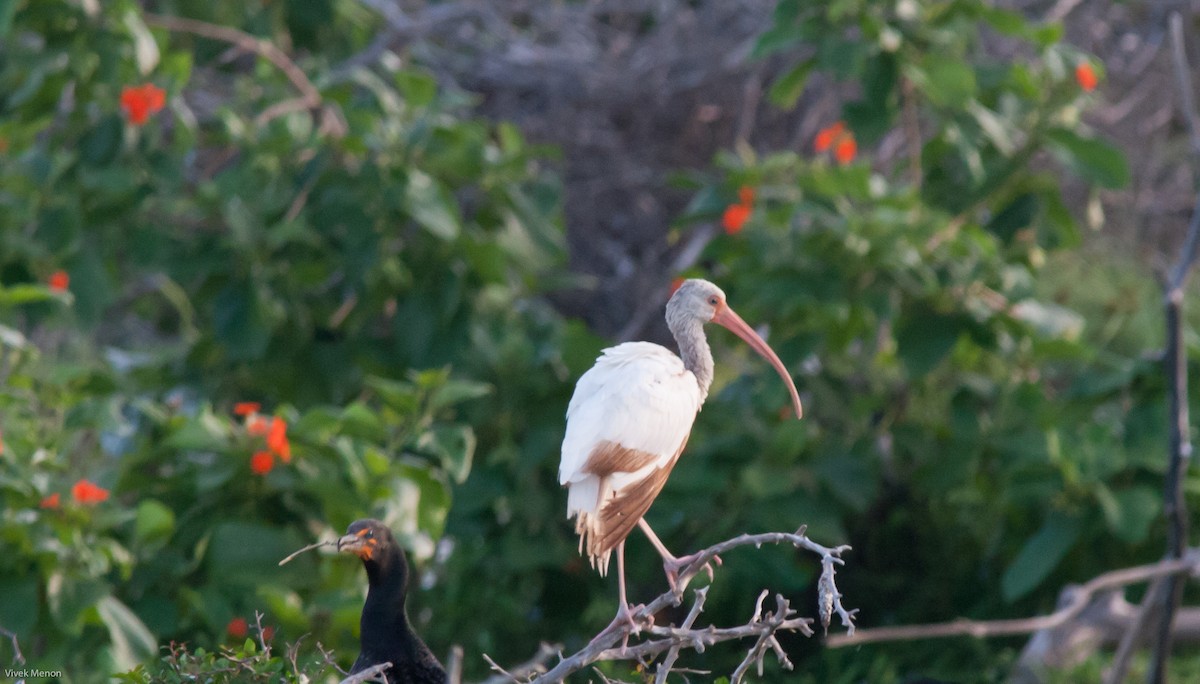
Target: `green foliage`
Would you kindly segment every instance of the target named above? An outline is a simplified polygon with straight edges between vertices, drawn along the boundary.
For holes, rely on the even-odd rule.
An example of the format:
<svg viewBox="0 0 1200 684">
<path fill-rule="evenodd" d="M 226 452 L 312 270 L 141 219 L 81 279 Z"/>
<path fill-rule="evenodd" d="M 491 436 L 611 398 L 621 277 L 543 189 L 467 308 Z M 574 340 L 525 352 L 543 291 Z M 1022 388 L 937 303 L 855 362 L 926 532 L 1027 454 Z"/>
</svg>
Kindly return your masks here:
<svg viewBox="0 0 1200 684">
<path fill-rule="evenodd" d="M 211 667 L 232 621 L 261 610 L 282 639 L 312 633 L 347 663 L 354 655 L 363 576 L 357 561 L 308 555 L 280 568 L 278 560 L 316 537 L 330 538 L 357 517 L 377 516 L 393 527 L 418 564 L 432 559 L 458 485 L 472 473 L 479 437 L 462 413 L 496 392 L 492 384 L 454 370 L 477 353 L 503 355 L 507 335 L 535 338 L 540 309 L 520 304 L 561 261 L 556 184 L 538 170 L 537 155 L 509 125 L 491 126 L 463 115 L 464 97 L 441 91 L 428 73 L 412 63 L 339 71 L 316 59 L 303 66 L 319 86 L 323 104 L 267 117 L 263 112 L 295 95 L 292 82 L 269 62 L 223 76 L 227 93 L 208 90 L 223 67 L 219 43 L 161 29 L 132 2 L 57 2 L 17 3 L 0 57 L 0 375 L 0 534 L 8 551 L 0 562 L 0 625 L 16 632 L 31 663 L 68 672 L 71 681 L 95 681 L 146 662 L 171 641 L 210 649 L 167 654 L 178 674 Z M 271 37 L 313 18 L 290 4 L 251 17 L 225 2 L 197 13 Z M 165 89 L 167 106 L 140 124 L 122 108 L 123 88 L 144 83 Z M 261 403 L 262 413 L 234 416 L 236 402 Z M 47 285 L 58 270 L 70 277 L 65 290 Z M 327 42 L 325 56 L 362 46 Z M 286 445 L 268 433 L 271 424 L 286 425 Z M 158 9 L 201 10 L 181 1 Z M 362 21 L 339 12 L 336 23 Z"/>
<path fill-rule="evenodd" d="M 557 185 L 513 127 L 470 119 L 463 95 L 445 90 L 410 57 L 390 55 L 371 71 L 340 62 L 365 46 L 379 22 L 354 3 L 159 2 L 156 11 L 215 22 L 289 44 L 322 101 L 269 117 L 297 88 L 271 61 L 246 54 L 229 63 L 226 43 L 165 29 L 131 0 L 0 2 L 0 536 L 0 625 L 17 633 L 33 665 L 65 669 L 71 681 L 100 681 L 121 670 L 124 681 L 275 681 L 298 670 L 328 678 L 318 641 L 346 665 L 353 654 L 363 578 L 356 560 L 309 554 L 278 567 L 287 553 L 369 514 L 397 529 L 422 578 L 409 613 L 437 653 L 462 643 L 468 675 L 484 674 L 483 651 L 503 662 L 523 661 L 541 638 L 579 647 L 612 616 L 615 588 L 580 561 L 555 474 L 567 397 L 605 342 L 554 313 L 539 294 L 564 283 Z M 670 548 L 681 553 L 742 532 L 807 526 L 819 541 L 855 546 L 838 581 L 865 624 L 1016 615 L 1052 607 L 1058 585 L 1154 556 L 1166 406 L 1152 348 L 1155 295 L 1140 277 L 1074 252 L 1081 235 L 1060 191 L 1064 168 L 1095 188 L 1121 187 L 1130 177 L 1123 157 L 1079 122 L 1089 98 L 1071 78 L 1083 55 L 1061 41 L 1061 30 L 979 2 L 781 2 L 754 52 L 794 61 L 770 89 L 772 101 L 790 107 L 818 75 L 858 84 L 841 114 L 863 157 L 845 164 L 815 152 L 729 153 L 689 181 L 696 194 L 674 237 L 719 217 L 743 185 L 757 190 L 746 227 L 712 241 L 695 273 L 718 281 L 747 321 L 769 325 L 770 340 L 803 389 L 806 419 L 787 417 L 788 397 L 772 371 L 721 331 L 712 332 L 719 376 L 684 457 L 649 517 Z M 1013 650 L 973 643 L 816 654 L 807 641 L 786 643 L 811 681 L 900 681 L 917 672 L 968 681 L 1000 680 Z M 811 595 L 815 569 L 782 549 L 726 557 L 704 615 L 716 623 L 740 622 L 763 585 L 792 596 Z M 145 82 L 165 89 L 167 106 L 138 126 L 120 109 L 122 88 Z M 663 589 L 657 557 L 636 537 L 629 545 L 632 599 Z M 276 635 L 249 640 L 232 627 L 259 610 Z M 290 462 L 262 433 L 258 420 L 285 423 Z M 873 160 L 865 150 L 888 135 L 906 141 L 895 159 Z M 741 652 L 711 648 L 699 664 L 721 673 Z M 265 651 L 310 633 L 294 659 Z M 105 500 L 71 495 L 80 479 L 110 493 Z M 985 34 L 1012 50 L 1001 60 L 980 47 Z M 70 275 L 67 290 L 48 286 L 57 270 Z M 257 415 L 233 413 L 246 400 L 262 404 Z"/>
</svg>

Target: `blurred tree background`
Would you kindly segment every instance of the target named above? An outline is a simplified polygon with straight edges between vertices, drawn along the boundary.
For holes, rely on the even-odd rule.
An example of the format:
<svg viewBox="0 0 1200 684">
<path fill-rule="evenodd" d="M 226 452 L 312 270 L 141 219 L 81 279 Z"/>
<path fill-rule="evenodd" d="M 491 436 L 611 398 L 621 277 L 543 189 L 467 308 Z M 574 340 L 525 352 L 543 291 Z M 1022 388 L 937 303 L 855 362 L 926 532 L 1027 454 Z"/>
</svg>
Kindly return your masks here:
<svg viewBox="0 0 1200 684">
<path fill-rule="evenodd" d="M 370 515 L 395 528 L 419 571 L 409 612 L 437 654 L 461 644 L 468 679 L 486 675 L 485 652 L 503 664 L 525 660 L 543 639 L 578 648 L 612 617 L 616 587 L 581 561 L 556 475 L 566 405 L 575 380 L 612 341 L 667 338 L 661 315 L 673 278 L 699 276 L 719 283 L 748 322 L 760 324 L 801 388 L 809 414 L 794 422 L 775 374 L 716 332 L 717 383 L 680 464 L 648 517 L 670 548 L 682 553 L 742 532 L 791 531 L 803 523 L 817 542 L 852 545 L 839 585 L 864 627 L 1050 612 L 1063 585 L 1163 555 L 1162 491 L 1168 423 L 1156 265 L 1172 260 L 1194 202 L 1189 152 L 1174 104 L 1161 8 L 1143 3 L 902 0 L 558 3 L 359 0 L 0 0 L 0 627 L 15 634 L 31 667 L 64 670 L 63 681 L 158 680 L 185 667 L 218 669 L 222 645 L 266 678 L 294 672 L 284 647 L 301 639 L 296 662 L 316 679 L 336 676 L 315 647 L 319 641 L 344 668 L 354 658 L 364 578 L 357 560 L 309 554 L 279 568 L 282 556 Z M 924 676 L 964 682 L 1004 681 L 1025 640 L 945 640 L 833 650 L 800 638 L 786 643 L 798 673 L 767 669 L 768 681 L 901 682 Z M 704 612 L 716 624 L 742 621 L 763 587 L 811 607 L 817 564 L 783 548 L 727 556 Z M 629 544 L 632 600 L 660 593 L 664 581 L 657 555 L 637 536 Z M 714 647 L 687 664 L 726 673 L 743 650 Z M 254 653 L 256 611 L 276 657 Z M 1172 667 L 1194 673 L 1197 660 L 1182 646 Z M 1100 656 L 1076 671 L 1094 679 Z"/>
</svg>

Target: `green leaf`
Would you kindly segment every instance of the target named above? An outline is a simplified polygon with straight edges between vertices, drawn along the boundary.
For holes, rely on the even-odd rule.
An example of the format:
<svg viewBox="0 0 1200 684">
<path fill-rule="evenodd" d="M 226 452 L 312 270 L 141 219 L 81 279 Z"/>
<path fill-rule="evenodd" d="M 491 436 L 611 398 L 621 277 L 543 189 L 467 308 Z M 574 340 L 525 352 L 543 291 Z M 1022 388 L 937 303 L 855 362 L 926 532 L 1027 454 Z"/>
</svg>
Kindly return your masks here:
<svg viewBox="0 0 1200 684">
<path fill-rule="evenodd" d="M 1144 485 L 1121 490 L 1100 499 L 1108 526 L 1117 537 L 1130 544 L 1139 544 L 1145 540 L 1154 521 L 1158 519 L 1162 509 L 1161 494 L 1156 488 Z"/>
<path fill-rule="evenodd" d="M 1070 169 L 1084 180 L 1109 189 L 1117 189 L 1126 186 L 1130 180 L 1130 173 L 1127 161 L 1124 155 L 1119 149 L 1100 139 L 1082 137 L 1069 130 L 1058 128 L 1047 132 L 1047 138 L 1055 155 Z"/>
<path fill-rule="evenodd" d="M 493 390 L 492 386 L 486 383 L 459 379 L 450 379 L 432 391 L 429 401 L 430 410 L 435 411 L 467 401 L 489 395 Z"/>
<path fill-rule="evenodd" d="M 175 528 L 175 516 L 173 511 L 164 504 L 154 499 L 145 499 L 139 503 L 136 514 L 135 523 L 135 539 L 142 544 L 152 542 L 163 541 L 170 537 Z"/>
<path fill-rule="evenodd" d="M 406 209 L 410 216 L 432 234 L 442 239 L 449 240 L 456 238 L 461 230 L 457 206 L 452 196 L 433 178 L 427 174 L 418 170 L 410 170 L 408 178 L 408 182 L 405 189 Z"/>
<path fill-rule="evenodd" d="M 117 114 L 112 114 L 103 118 L 85 134 L 79 144 L 81 161 L 92 166 L 105 166 L 112 162 L 119 152 L 122 140 L 124 127 L 123 123 Z"/>
<path fill-rule="evenodd" d="M 106 583 L 100 580 L 84 577 L 68 576 L 62 571 L 56 571 L 47 579 L 46 590 L 47 601 L 51 615 L 60 629 L 69 634 L 78 634 L 82 631 L 85 612 L 94 607 L 100 599 L 110 593 L 110 589 Z"/>
<path fill-rule="evenodd" d="M 1004 572 L 1001 582 L 1002 595 L 1006 601 L 1013 601 L 1025 595 L 1037 587 L 1057 566 L 1078 540 L 1082 525 L 1079 519 L 1056 511 L 1050 513 L 1042 527 L 1027 541 L 1017 556 Z"/>
<path fill-rule="evenodd" d="M 1018 196 L 993 216 L 992 220 L 987 224 L 986 229 L 994 234 L 1005 243 L 1010 243 L 1017 232 L 1029 226 L 1036 215 L 1039 205 L 1038 195 L 1028 192 Z"/>
<path fill-rule="evenodd" d="M 124 603 L 109 594 L 101 599 L 96 606 L 100 619 L 108 629 L 111 645 L 112 656 L 119 670 L 127 670 L 154 656 L 157 650 L 157 644 L 154 636 L 145 625 Z"/>
<path fill-rule="evenodd" d="M 7 287 L 0 287 L 0 306 L 14 306 L 51 300 L 58 298 L 55 292 L 42 285 L 20 284 Z"/>
<path fill-rule="evenodd" d="M 22 578 L 9 576 L 0 578 L 0 596 L 4 597 L 0 604 L 0 625 L 19 635 L 28 635 L 37 623 L 39 612 L 38 589 L 38 580 L 36 576 L 29 576 Z"/>
<path fill-rule="evenodd" d="M 921 307 L 911 312 L 900 320 L 896 330 L 897 353 L 910 373 L 917 378 L 933 369 L 951 352 L 960 335 L 970 326 L 970 320 L 962 314 L 942 314 L 925 307 Z"/>
<path fill-rule="evenodd" d="M 966 106 L 976 92 L 976 81 L 974 71 L 968 63 L 940 55 L 928 55 L 919 66 L 914 66 L 909 69 L 909 75 L 935 105 L 948 108 L 960 108 Z"/>
<path fill-rule="evenodd" d="M 397 72 L 395 76 L 396 86 L 410 106 L 425 107 L 432 103 L 437 93 L 437 84 L 434 78 L 425 73 L 409 69 Z"/>
<path fill-rule="evenodd" d="M 769 29 L 759 36 L 751 52 L 751 59 L 759 59 L 788 49 L 800 44 L 804 38 L 802 34 L 796 27 L 786 26 Z"/>
<path fill-rule="evenodd" d="M 769 98 L 775 105 L 785 108 L 792 108 L 803 92 L 813 67 L 813 60 L 807 60 L 793 67 L 775 81 L 769 91 Z"/>
<path fill-rule="evenodd" d="M 458 483 L 464 482 L 469 474 L 476 445 L 476 437 L 470 426 L 462 425 L 453 426 L 437 426 L 422 434 L 415 445 L 418 449 L 432 453 L 440 460 L 442 466 L 451 477 Z"/>
</svg>

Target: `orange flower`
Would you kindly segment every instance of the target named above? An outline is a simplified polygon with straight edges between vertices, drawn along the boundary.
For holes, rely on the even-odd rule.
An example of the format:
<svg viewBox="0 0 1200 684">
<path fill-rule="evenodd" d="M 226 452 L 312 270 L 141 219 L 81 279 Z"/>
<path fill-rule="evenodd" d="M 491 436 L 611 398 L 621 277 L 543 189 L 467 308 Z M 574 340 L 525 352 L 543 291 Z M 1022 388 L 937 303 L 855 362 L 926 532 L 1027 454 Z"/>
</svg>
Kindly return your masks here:
<svg viewBox="0 0 1200 684">
<path fill-rule="evenodd" d="M 674 295 L 674 294 L 679 288 L 685 280 L 683 277 L 676 277 L 671 281 L 670 288 L 670 295 Z"/>
<path fill-rule="evenodd" d="M 60 269 L 52 273 L 49 277 L 47 282 L 51 290 L 58 292 L 66 291 L 69 285 L 70 279 L 69 274 L 65 271 Z"/>
<path fill-rule="evenodd" d="M 267 420 L 261 416 L 255 415 L 248 420 L 246 424 L 247 432 L 252 436 L 264 435 L 268 432 L 269 428 Z"/>
<path fill-rule="evenodd" d="M 233 408 L 233 413 L 238 416 L 246 416 L 257 413 L 261 408 L 261 404 L 258 402 L 236 402 Z"/>
<path fill-rule="evenodd" d="M 81 479 L 72 486 L 71 493 L 73 499 L 80 503 L 89 505 L 103 502 L 109 498 L 109 491 L 85 479 Z"/>
<path fill-rule="evenodd" d="M 235 617 L 228 622 L 226 630 L 229 635 L 236 639 L 242 639 L 246 637 L 248 633 L 248 625 L 246 619 L 239 617 Z"/>
<path fill-rule="evenodd" d="M 814 142 L 814 148 L 816 152 L 821 153 L 825 152 L 832 146 L 836 139 L 840 138 L 845 130 L 845 124 L 841 121 L 837 121 L 829 126 L 820 130 L 815 137 Z"/>
<path fill-rule="evenodd" d="M 43 498 L 39 504 L 39 508 L 46 509 L 58 509 L 60 506 L 60 494 L 56 492 Z"/>
<path fill-rule="evenodd" d="M 0 454 L 3 454 L 4 450 L 4 445 L 2 436 L 2 432 L 0 432 Z"/>
<path fill-rule="evenodd" d="M 0 136 L 0 153 L 8 152 L 9 144 L 7 137 Z"/>
<path fill-rule="evenodd" d="M 1080 87 L 1086 92 L 1092 92 L 1097 86 L 1098 82 L 1098 78 L 1091 64 L 1087 62 L 1082 62 L 1076 66 L 1075 73 L 1075 78 Z"/>
<path fill-rule="evenodd" d="M 130 122 L 139 126 L 145 124 L 151 115 L 162 109 L 165 104 L 165 91 L 150 83 L 135 87 L 127 86 L 122 91 L 120 97 L 120 104 Z"/>
<path fill-rule="evenodd" d="M 269 431 L 266 438 L 268 448 L 279 456 L 283 462 L 287 463 L 291 461 L 290 444 L 286 435 L 287 425 L 283 419 L 277 417 L 272 420 Z"/>
<path fill-rule="evenodd" d="M 722 218 L 722 224 L 727 234 L 734 235 L 741 231 L 752 212 L 752 208 L 742 204 L 734 204 L 727 207 Z"/>
<path fill-rule="evenodd" d="M 274 457 L 271 452 L 263 450 L 255 452 L 251 458 L 250 465 L 252 472 L 259 475 L 266 475 L 274 466 Z"/>
<path fill-rule="evenodd" d="M 748 186 L 741 186 L 738 191 L 738 195 L 740 204 L 748 206 L 752 205 L 754 201 L 756 193 L 755 188 Z"/>
<path fill-rule="evenodd" d="M 842 165 L 846 165 L 852 161 L 856 155 L 857 151 L 857 145 L 855 140 L 852 135 L 848 134 L 838 141 L 834 149 L 834 156 L 838 163 Z"/>
</svg>

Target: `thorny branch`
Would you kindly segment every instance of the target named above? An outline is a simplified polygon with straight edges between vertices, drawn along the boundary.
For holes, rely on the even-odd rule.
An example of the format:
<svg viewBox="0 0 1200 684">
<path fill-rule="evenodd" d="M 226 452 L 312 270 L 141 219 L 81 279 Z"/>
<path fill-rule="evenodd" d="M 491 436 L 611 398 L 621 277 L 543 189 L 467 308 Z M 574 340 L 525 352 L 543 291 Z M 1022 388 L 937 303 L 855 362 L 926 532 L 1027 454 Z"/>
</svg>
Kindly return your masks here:
<svg viewBox="0 0 1200 684">
<path fill-rule="evenodd" d="M 744 534 L 709 547 L 697 553 L 693 561 L 679 572 L 676 591 L 668 590 L 645 605 L 632 607 L 633 627 L 621 621 L 614 621 L 582 649 L 560 661 L 542 676 L 522 678 L 506 672 L 485 655 L 495 671 L 508 675 L 508 682 L 536 682 L 543 684 L 558 682 L 598 661 L 639 661 L 646 665 L 665 653 L 656 671 L 656 682 L 664 682 L 682 650 L 691 649 L 701 652 L 711 645 L 726 641 L 754 638 L 755 642 L 730 679 L 738 683 L 753 664 L 761 672 L 767 651 L 774 652 L 784 668 L 791 669 L 791 664 L 776 637 L 780 631 L 793 631 L 811 637 L 813 619 L 797 617 L 788 600 L 777 593 L 774 611 L 764 611 L 763 604 L 769 593 L 766 589 L 761 593 L 749 621 L 743 625 L 721 628 L 712 625 L 698 628 L 693 626 L 702 611 L 708 588 L 698 589 L 687 617 L 678 625 L 654 625 L 654 616 L 664 609 L 681 605 L 686 585 L 720 554 L 741 546 L 788 543 L 820 556 L 822 569 L 818 585 L 819 619 L 825 628 L 836 613 L 849 635 L 854 633 L 854 611 L 844 608 L 834 580 L 835 567 L 844 563 L 841 555 L 850 550 L 849 546 L 825 547 L 807 538 L 805 526 L 794 533 Z M 623 647 L 626 640 L 644 633 L 646 640 Z"/>
</svg>

